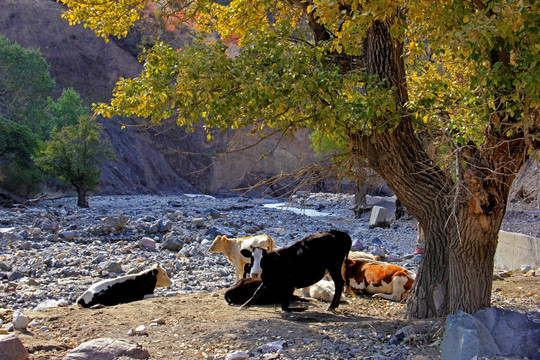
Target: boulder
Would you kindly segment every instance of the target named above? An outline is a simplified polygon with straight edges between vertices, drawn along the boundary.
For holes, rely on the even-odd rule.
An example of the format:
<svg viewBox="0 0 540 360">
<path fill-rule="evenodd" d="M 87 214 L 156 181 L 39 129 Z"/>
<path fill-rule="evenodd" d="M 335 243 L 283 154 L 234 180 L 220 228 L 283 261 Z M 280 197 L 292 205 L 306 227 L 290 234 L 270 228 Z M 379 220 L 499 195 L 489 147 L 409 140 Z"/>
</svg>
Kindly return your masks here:
<svg viewBox="0 0 540 360">
<path fill-rule="evenodd" d="M 24 346 L 22 342 L 16 335 L 12 334 L 6 335 L 0 335 L 0 352 L 2 360 L 25 360 L 29 358 L 29 354 L 27 350 Z"/>
<path fill-rule="evenodd" d="M 490 332 L 503 356 L 507 356 L 525 358 L 540 360 L 540 324 L 531 320 L 524 314 L 509 310 L 494 307 L 477 311 L 474 315 Z"/>
<path fill-rule="evenodd" d="M 456 315 L 448 315 L 446 322 L 445 334 L 442 341 L 441 348 L 441 360 L 469 360 L 475 356 L 489 357 L 501 355 L 501 352 L 489 331 L 480 320 L 460 310 Z"/>
<path fill-rule="evenodd" d="M 150 357 L 149 352 L 141 345 L 135 341 L 123 339 L 103 338 L 99 338 L 88 341 L 69 351 L 63 359 L 64 360 L 114 360 L 121 357 L 123 359 L 146 359 Z"/>
</svg>

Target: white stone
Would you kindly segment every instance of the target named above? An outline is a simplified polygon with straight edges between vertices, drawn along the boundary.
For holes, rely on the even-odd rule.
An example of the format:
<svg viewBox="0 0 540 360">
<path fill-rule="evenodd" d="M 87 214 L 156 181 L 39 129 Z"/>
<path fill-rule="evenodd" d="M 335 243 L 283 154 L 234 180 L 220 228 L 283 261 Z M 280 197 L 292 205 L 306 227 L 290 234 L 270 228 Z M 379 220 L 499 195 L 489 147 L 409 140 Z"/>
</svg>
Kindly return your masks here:
<svg viewBox="0 0 540 360">
<path fill-rule="evenodd" d="M 147 332 L 146 327 L 145 325 L 141 325 L 135 328 L 135 333 L 140 334 L 146 334 Z"/>
<path fill-rule="evenodd" d="M 246 353 L 242 351 L 237 351 L 235 352 L 230 354 L 226 356 L 225 360 L 243 360 L 247 359 L 249 355 Z"/>
<path fill-rule="evenodd" d="M 26 329 L 29 323 L 29 321 L 28 317 L 20 312 L 15 312 L 13 316 L 13 324 L 14 328 L 18 330 L 22 330 Z"/>
</svg>

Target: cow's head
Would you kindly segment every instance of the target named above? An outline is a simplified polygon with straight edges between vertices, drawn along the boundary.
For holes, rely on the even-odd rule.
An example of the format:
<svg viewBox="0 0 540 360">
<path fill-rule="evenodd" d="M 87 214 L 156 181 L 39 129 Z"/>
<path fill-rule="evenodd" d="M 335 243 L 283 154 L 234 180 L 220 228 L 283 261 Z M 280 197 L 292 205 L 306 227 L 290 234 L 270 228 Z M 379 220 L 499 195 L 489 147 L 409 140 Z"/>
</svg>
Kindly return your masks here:
<svg viewBox="0 0 540 360">
<path fill-rule="evenodd" d="M 216 237 L 209 248 L 209 252 L 212 253 L 220 252 L 222 248 L 222 246 L 221 245 L 227 241 L 227 236 L 223 235 L 217 235 Z"/>
<path fill-rule="evenodd" d="M 251 259 L 251 269 L 250 276 L 255 279 L 260 279 L 262 274 L 261 261 L 263 257 L 267 256 L 268 253 L 266 249 L 256 247 L 251 250 L 247 249 L 242 249 L 241 254 L 245 257 Z"/>
<path fill-rule="evenodd" d="M 166 270 L 163 268 L 158 264 L 152 268 L 152 274 L 156 276 L 157 280 L 155 287 L 167 287 L 172 285 L 172 282 L 168 276 Z"/>
</svg>

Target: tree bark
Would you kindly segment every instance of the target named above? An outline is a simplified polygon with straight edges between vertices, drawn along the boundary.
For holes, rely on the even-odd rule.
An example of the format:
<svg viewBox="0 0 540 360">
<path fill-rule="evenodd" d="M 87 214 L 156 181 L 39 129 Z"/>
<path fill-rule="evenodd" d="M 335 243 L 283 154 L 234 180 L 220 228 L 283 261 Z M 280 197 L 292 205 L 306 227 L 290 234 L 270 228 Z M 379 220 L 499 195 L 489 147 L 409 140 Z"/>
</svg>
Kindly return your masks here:
<svg viewBox="0 0 540 360">
<path fill-rule="evenodd" d="M 89 208 L 89 204 L 87 198 L 88 193 L 87 190 L 80 186 L 75 186 L 77 191 L 78 198 L 77 202 L 77 206 L 83 208 Z"/>
</svg>

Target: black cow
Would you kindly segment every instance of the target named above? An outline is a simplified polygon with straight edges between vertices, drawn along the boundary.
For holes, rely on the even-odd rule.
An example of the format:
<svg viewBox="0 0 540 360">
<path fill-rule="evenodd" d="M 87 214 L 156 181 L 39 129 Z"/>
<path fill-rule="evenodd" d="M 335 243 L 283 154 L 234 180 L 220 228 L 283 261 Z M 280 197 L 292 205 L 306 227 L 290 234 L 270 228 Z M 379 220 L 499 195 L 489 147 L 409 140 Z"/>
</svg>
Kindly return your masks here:
<svg viewBox="0 0 540 360">
<path fill-rule="evenodd" d="M 241 250 L 242 256 L 251 257 L 252 263 L 251 276 L 255 278 L 260 277 L 264 286 L 259 287 L 251 298 L 243 305 L 242 309 L 250 308 L 264 292 L 276 293 L 281 300 L 281 307 L 283 311 L 304 311 L 306 308 L 289 308 L 291 296 L 296 288 L 302 288 L 312 285 L 322 279 L 327 270 L 335 283 L 335 293 L 328 310 L 332 310 L 338 307 L 345 282 L 342 276 L 342 268 L 350 250 L 352 243 L 350 236 L 345 232 L 334 230 L 313 234 L 304 239 L 299 241 L 288 247 L 271 252 L 256 247 L 252 252 L 246 249 Z"/>
</svg>

